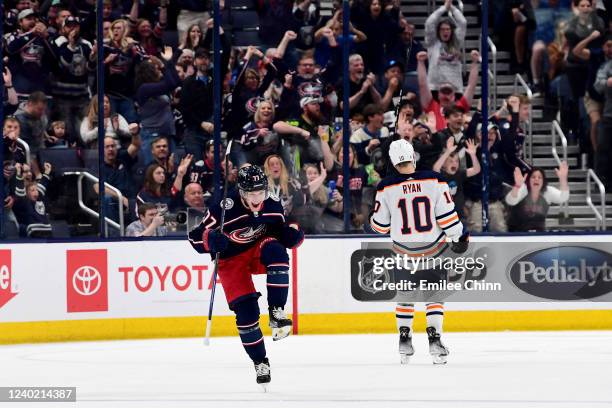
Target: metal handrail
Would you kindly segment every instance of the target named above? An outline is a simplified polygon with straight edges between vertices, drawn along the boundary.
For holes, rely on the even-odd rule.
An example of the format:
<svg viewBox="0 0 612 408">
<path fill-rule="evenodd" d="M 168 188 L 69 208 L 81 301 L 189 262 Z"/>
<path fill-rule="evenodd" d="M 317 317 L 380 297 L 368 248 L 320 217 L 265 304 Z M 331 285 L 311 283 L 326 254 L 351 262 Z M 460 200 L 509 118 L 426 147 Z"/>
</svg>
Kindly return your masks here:
<svg viewBox="0 0 612 408">
<path fill-rule="evenodd" d="M 492 68 L 488 69 L 488 76 L 491 81 L 491 85 L 489 88 L 489 92 L 488 99 L 492 102 L 493 110 L 497 109 L 498 105 L 497 74 L 497 56 L 498 52 L 496 46 L 490 37 L 487 37 L 488 46 L 490 50 L 490 54 L 492 58 Z M 483 55 L 482 48 L 482 34 L 479 40 L 479 52 Z M 491 94 L 492 94 L 493 98 L 491 100 Z M 482 56 L 481 61 L 482 63 Z"/>
<path fill-rule="evenodd" d="M 99 213 L 85 205 L 83 199 L 83 179 L 85 178 L 94 183 L 99 183 L 99 179 L 86 171 L 72 171 L 68 172 L 65 172 L 64 175 L 74 175 L 78 176 L 77 187 L 78 202 L 80 208 L 90 215 L 98 219 L 100 218 Z M 117 196 L 119 203 L 119 223 L 105 216 L 105 227 L 111 226 L 119 230 L 120 236 L 124 236 L 124 224 L 123 195 L 119 189 L 105 182 L 105 187 L 114 192 Z M 100 204 L 104 206 L 104 203 Z"/>
<path fill-rule="evenodd" d="M 559 124 L 556 120 L 553 120 L 551 126 L 551 149 L 553 157 L 559 166 L 561 165 L 562 161 L 558 154 L 557 147 L 557 136 L 561 142 L 563 162 L 567 163 L 568 157 L 568 147 L 567 139 L 564 134 L 564 133 Z M 560 210 L 566 218 L 569 216 L 569 200 L 559 204 Z"/>
<path fill-rule="evenodd" d="M 558 136 L 561 142 L 563 161 L 567 162 L 567 158 L 568 152 L 567 153 L 568 145 L 567 139 L 564 134 L 564 133 L 559 124 L 556 120 L 553 120 L 551 127 L 551 142 L 552 154 L 556 161 L 560 166 L 561 160 L 558 154 L 556 141 Z"/>
<path fill-rule="evenodd" d="M 533 128 L 532 124 L 533 118 L 533 107 L 531 102 L 529 108 L 528 134 L 529 148 L 528 150 L 529 162 L 533 166 Z M 513 92 L 515 95 L 518 91 L 519 83 L 527 95 L 530 102 L 533 100 L 533 93 L 525 81 L 520 74 L 516 74 L 514 82 L 514 88 Z"/>
<path fill-rule="evenodd" d="M 606 230 L 606 214 L 605 187 L 594 171 L 592 169 L 588 169 L 587 174 L 587 193 L 586 200 L 587 204 L 593 211 L 595 215 L 597 220 L 596 227 L 597 230 Z M 598 187 L 600 193 L 601 203 L 601 211 L 599 211 L 592 201 L 591 186 L 591 181 L 595 181 Z"/>
<path fill-rule="evenodd" d="M 493 65 L 492 72 L 489 69 L 489 73 L 493 75 L 493 103 L 494 109 L 498 109 L 498 100 L 497 77 L 498 73 L 497 66 L 497 57 L 498 53 L 497 48 L 493 41 L 490 37 L 487 37 L 487 40 L 491 53 Z"/>
<path fill-rule="evenodd" d="M 16 142 L 22 146 L 25 152 L 26 157 L 26 161 L 29 166 L 31 163 L 31 154 L 29 144 L 23 140 L 17 137 Z"/>
</svg>

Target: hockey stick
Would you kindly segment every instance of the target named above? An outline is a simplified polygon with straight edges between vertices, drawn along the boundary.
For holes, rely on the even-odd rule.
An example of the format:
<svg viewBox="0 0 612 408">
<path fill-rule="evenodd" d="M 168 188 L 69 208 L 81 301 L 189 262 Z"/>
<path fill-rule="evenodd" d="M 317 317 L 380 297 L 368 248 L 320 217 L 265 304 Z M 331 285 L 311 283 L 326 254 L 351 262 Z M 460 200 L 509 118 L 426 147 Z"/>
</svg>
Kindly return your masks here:
<svg viewBox="0 0 612 408">
<path fill-rule="evenodd" d="M 399 99 L 395 112 L 395 118 L 394 133 L 398 134 L 399 115 L 401 104 L 403 96 L 403 87 L 401 87 L 400 90 Z"/>
<path fill-rule="evenodd" d="M 210 336 L 212 325 L 212 317 L 216 287 L 220 253 L 218 251 L 215 255 L 214 268 L 213 272 L 211 294 L 209 304 L 208 318 L 206 324 L 204 343 L 204 345 L 209 346 L 210 344 Z M 225 202 L 227 197 L 229 165 L 229 156 L 232 144 L 232 139 L 228 143 L 225 154 L 225 175 L 223 195 L 221 202 L 221 209 L 220 232 L 223 233 L 225 218 Z"/>
</svg>

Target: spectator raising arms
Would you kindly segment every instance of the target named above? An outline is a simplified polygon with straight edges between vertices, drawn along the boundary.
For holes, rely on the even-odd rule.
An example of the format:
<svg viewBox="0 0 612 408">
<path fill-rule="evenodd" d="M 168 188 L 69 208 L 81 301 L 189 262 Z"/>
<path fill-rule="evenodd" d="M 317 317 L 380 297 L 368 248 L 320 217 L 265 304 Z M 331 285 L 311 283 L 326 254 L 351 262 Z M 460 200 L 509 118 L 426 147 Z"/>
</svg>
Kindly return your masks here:
<svg viewBox="0 0 612 408">
<path fill-rule="evenodd" d="M 463 92 L 462 66 L 463 56 L 462 51 L 466 33 L 467 21 L 459 9 L 452 5 L 452 0 L 445 0 L 444 4 L 430 15 L 425 24 L 425 45 L 429 54 L 430 68 L 428 74 L 428 83 L 431 90 L 438 90 L 444 84 L 451 83 L 457 92 Z M 450 18 L 443 18 L 444 13 L 449 13 Z"/>
<path fill-rule="evenodd" d="M 145 173 L 145 178 L 143 188 L 137 195 L 137 203 L 153 203 L 159 206 L 166 206 L 171 211 L 175 209 L 181 205 L 181 195 L 183 179 L 192 160 L 192 155 L 186 155 L 181 162 L 177 170 L 177 175 L 171 188 L 167 188 L 165 168 L 157 164 L 153 164 L 148 167 Z"/>
<path fill-rule="evenodd" d="M 128 36 L 129 28 L 126 20 L 115 20 L 111 25 L 110 38 L 105 38 L 104 43 L 105 87 L 105 93 L 109 95 L 111 106 L 114 112 L 121 114 L 130 123 L 137 122 L 138 117 L 135 110 L 134 103 L 134 87 L 133 87 L 135 71 L 135 66 L 143 60 L 144 52 L 132 38 Z M 94 60 L 97 49 L 95 47 L 91 59 Z"/>
<path fill-rule="evenodd" d="M 13 81 L 17 94 L 26 97 L 31 93 L 37 91 L 47 92 L 47 80 L 52 66 L 51 62 L 54 58 L 48 39 L 49 34 L 46 25 L 40 20 L 33 9 L 28 8 L 20 11 L 17 17 L 19 27 L 17 31 L 9 34 L 6 40 L 6 49 L 8 56 L 8 66 L 13 74 Z"/>
<path fill-rule="evenodd" d="M 471 53 L 472 62 L 467 86 L 462 96 L 457 99 L 457 89 L 452 83 L 440 83 L 438 91 L 438 100 L 435 99 L 429 86 L 427 79 L 427 69 L 425 63 L 428 57 L 427 52 L 421 52 L 417 55 L 418 65 L 417 70 L 418 74 L 419 94 L 421 105 L 423 109 L 428 115 L 429 122 L 433 123 L 433 127 L 436 131 L 440 131 L 447 127 L 446 120 L 444 116 L 444 110 L 454 104 L 463 109 L 464 112 L 468 112 L 472 103 L 478 80 L 479 65 L 480 53 L 474 49 Z M 436 69 L 433 65 L 430 69 Z"/>
<path fill-rule="evenodd" d="M 558 204 L 564 203 L 569 199 L 568 166 L 566 162 L 562 162 L 558 169 L 554 170 L 559 179 L 560 189 L 548 185 L 546 177 L 543 170 L 538 168 L 534 168 L 528 173 L 523 175 L 518 167 L 515 168 L 514 177 L 515 181 L 512 191 L 507 194 L 505 198 L 506 203 L 512 207 L 509 223 L 509 232 L 545 231 L 545 220 L 551 203 Z"/>
<path fill-rule="evenodd" d="M 175 136 L 176 132 L 174 117 L 171 105 L 171 94 L 178 86 L 180 81 L 176 70 L 171 62 L 173 50 L 166 46 L 161 56 L 163 61 L 153 56 L 139 64 L 136 70 L 136 101 L 139 107 L 141 122 L 142 153 L 145 164 L 151 160 L 149 147 L 152 140 L 160 135 Z"/>
</svg>

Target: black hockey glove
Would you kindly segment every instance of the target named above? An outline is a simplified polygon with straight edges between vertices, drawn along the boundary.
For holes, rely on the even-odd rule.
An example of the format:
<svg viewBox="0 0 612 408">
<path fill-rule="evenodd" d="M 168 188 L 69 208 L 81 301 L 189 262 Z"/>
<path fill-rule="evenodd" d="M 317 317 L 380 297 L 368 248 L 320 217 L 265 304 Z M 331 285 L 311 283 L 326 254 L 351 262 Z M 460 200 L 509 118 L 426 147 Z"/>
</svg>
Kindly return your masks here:
<svg viewBox="0 0 612 408">
<path fill-rule="evenodd" d="M 283 226 L 281 231 L 279 240 L 282 245 L 290 249 L 296 247 L 300 245 L 304 238 L 304 232 L 300 229 L 289 226 Z"/>
<path fill-rule="evenodd" d="M 459 254 L 465 253 L 467 251 L 469 243 L 469 236 L 470 238 L 469 232 L 464 232 L 464 234 L 457 240 L 459 241 L 453 242 L 451 244 L 451 250 L 456 253 Z"/>
<path fill-rule="evenodd" d="M 214 253 L 223 252 L 227 247 L 229 243 L 229 238 L 218 230 L 209 230 L 205 233 L 204 240 L 204 244 L 207 248 L 210 253 Z"/>
</svg>

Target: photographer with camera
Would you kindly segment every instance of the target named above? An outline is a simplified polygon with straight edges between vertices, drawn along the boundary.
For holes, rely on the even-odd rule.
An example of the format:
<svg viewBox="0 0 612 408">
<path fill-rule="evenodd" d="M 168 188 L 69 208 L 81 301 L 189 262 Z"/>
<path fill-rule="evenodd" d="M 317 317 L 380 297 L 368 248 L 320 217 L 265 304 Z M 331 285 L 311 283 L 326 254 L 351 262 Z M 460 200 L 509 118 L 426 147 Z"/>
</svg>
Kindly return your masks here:
<svg viewBox="0 0 612 408">
<path fill-rule="evenodd" d="M 167 235 L 167 230 L 164 224 L 164 217 L 159 214 L 156 204 L 150 203 L 143 203 L 138 206 L 138 214 L 139 220 L 133 222 L 126 228 L 126 236 L 131 237 L 139 237 L 143 236 L 148 237 L 154 236 L 158 237 Z"/>
</svg>

